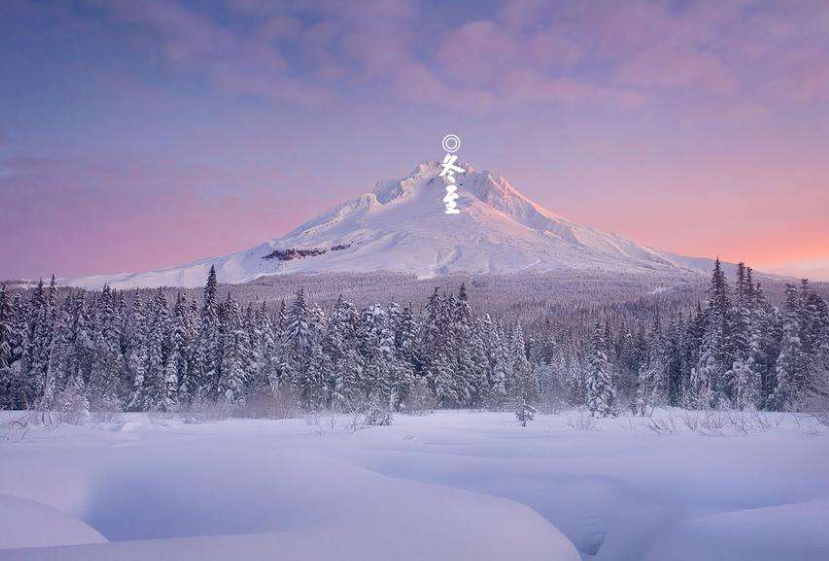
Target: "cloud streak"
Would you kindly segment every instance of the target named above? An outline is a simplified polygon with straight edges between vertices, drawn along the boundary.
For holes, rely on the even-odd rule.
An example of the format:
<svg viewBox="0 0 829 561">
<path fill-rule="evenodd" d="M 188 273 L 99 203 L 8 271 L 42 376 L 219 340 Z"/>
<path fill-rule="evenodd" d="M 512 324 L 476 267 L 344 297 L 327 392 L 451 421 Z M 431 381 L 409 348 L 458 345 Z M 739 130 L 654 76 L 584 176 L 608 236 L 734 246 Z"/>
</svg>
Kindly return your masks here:
<svg viewBox="0 0 829 561">
<path fill-rule="evenodd" d="M 315 105 L 351 104 L 365 98 L 404 103 L 442 104 L 457 107 L 461 98 L 476 109 L 504 103 L 571 103 L 575 97 L 586 103 L 616 104 L 623 108 L 665 95 L 665 91 L 684 91 L 700 96 L 738 97 L 751 87 L 765 101 L 807 102 L 827 93 L 829 86 L 829 18 L 825 4 L 819 0 L 788 1 L 742 0 L 714 4 L 697 1 L 680 5 L 669 0 L 527 2 L 523 0 L 501 0 L 489 14 L 471 8 L 442 19 L 446 6 L 424 0 L 287 1 L 231 0 L 195 4 L 178 0 L 83 1 L 90 10 L 78 11 L 72 17 L 97 19 L 122 26 L 125 31 L 149 39 L 143 43 L 176 69 L 204 75 L 220 90 L 233 95 L 254 95 L 278 101 Z M 762 65 L 771 52 L 776 62 Z"/>
</svg>

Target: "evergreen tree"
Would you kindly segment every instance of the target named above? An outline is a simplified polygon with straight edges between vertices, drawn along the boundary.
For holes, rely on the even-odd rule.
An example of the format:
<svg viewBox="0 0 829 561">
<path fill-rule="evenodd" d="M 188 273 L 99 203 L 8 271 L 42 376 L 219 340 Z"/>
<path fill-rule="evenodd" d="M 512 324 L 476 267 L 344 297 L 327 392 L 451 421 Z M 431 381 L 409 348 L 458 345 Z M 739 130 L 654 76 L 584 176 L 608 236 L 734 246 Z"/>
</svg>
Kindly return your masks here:
<svg viewBox="0 0 829 561">
<path fill-rule="evenodd" d="M 221 310 L 222 328 L 222 360 L 220 368 L 220 377 L 218 385 L 218 395 L 226 404 L 236 405 L 244 402 L 246 397 L 246 386 L 248 373 L 251 362 L 251 351 L 248 333 L 244 327 L 237 302 L 229 293 Z"/>
<path fill-rule="evenodd" d="M 793 285 L 788 285 L 786 292 L 785 310 L 783 319 L 781 349 L 776 363 L 777 386 L 774 393 L 773 402 L 776 408 L 783 411 L 792 411 L 798 408 L 807 379 L 808 365 L 801 338 L 802 297 Z"/>
<path fill-rule="evenodd" d="M 607 416 L 613 414 L 616 403 L 616 393 L 613 386 L 611 368 L 605 350 L 605 343 L 601 326 L 597 323 L 591 340 L 587 368 L 586 384 L 587 396 L 587 406 L 593 416 Z"/>
<path fill-rule="evenodd" d="M 198 328 L 198 332 L 194 348 L 194 362 L 193 375 L 188 381 L 188 397 L 192 399 L 215 398 L 217 394 L 216 382 L 218 378 L 221 364 L 222 342 L 220 327 L 218 285 L 215 267 L 211 266 L 204 292 Z"/>
<path fill-rule="evenodd" d="M 661 323 L 657 315 L 648 340 L 648 353 L 646 361 L 642 363 L 635 402 L 635 410 L 642 415 L 654 407 L 668 405 L 668 369 L 667 344 L 661 328 Z"/>
<path fill-rule="evenodd" d="M 512 359 L 512 377 L 509 384 L 509 389 L 514 397 L 519 401 L 530 403 L 538 400 L 539 392 L 538 380 L 535 376 L 535 371 L 531 366 L 527 357 L 524 336 L 520 323 L 514 329 L 510 341 L 510 352 Z"/>
<path fill-rule="evenodd" d="M 130 409 L 140 411 L 146 407 L 145 400 L 147 396 L 145 386 L 147 371 L 146 371 L 149 360 L 149 321 L 140 290 L 135 296 L 132 307 L 131 317 L 129 323 L 129 332 L 130 346 L 128 351 L 127 366 L 130 375 L 132 390 L 128 401 Z"/>
<path fill-rule="evenodd" d="M 398 329 L 395 334 L 395 341 L 399 356 L 404 360 L 414 366 L 417 346 L 418 334 L 418 329 L 412 308 L 412 304 L 410 301 L 402 311 Z"/>
<path fill-rule="evenodd" d="M 484 341 L 487 335 L 483 321 L 480 319 L 476 321 L 471 333 L 469 343 L 469 358 L 471 365 L 472 375 L 470 380 L 471 392 L 471 404 L 477 406 L 485 406 L 490 393 L 490 380 L 492 377 L 492 371 L 488 356 L 486 345 Z"/>
<path fill-rule="evenodd" d="M 175 379 L 177 383 L 174 393 L 172 388 L 167 389 L 169 395 L 175 393 L 178 403 L 190 403 L 193 397 L 198 396 L 198 372 L 193 355 L 195 350 L 196 337 L 194 308 L 185 296 L 179 293 L 173 306 L 171 319 L 172 323 L 172 332 L 170 336 L 170 354 L 168 358 L 165 379 L 168 385 Z"/>
<path fill-rule="evenodd" d="M 121 325 L 117 316 L 116 303 L 113 293 L 106 285 L 96 303 L 96 324 L 94 338 L 95 353 L 90 378 L 89 391 L 92 407 L 97 410 L 110 411 L 117 411 L 121 410 L 120 396 L 123 392 L 121 375 L 126 367 L 120 344 L 122 338 Z"/>
<path fill-rule="evenodd" d="M 12 390 L 12 365 L 14 361 L 13 349 L 16 345 L 17 336 L 14 330 L 13 318 L 15 314 L 5 284 L 0 284 L 0 409 L 5 409 L 12 406 L 11 394 Z"/>
<path fill-rule="evenodd" d="M 490 350 L 492 365 L 492 376 L 488 400 L 488 407 L 495 409 L 500 409 L 504 404 L 507 398 L 507 380 L 512 379 L 512 361 L 505 343 L 503 333 L 499 325 L 495 325 L 491 333 L 491 339 Z"/>
<path fill-rule="evenodd" d="M 300 396 L 303 408 L 309 411 L 318 411 L 326 407 L 329 401 L 329 390 L 330 388 L 327 377 L 327 373 L 330 368 L 326 355 L 323 353 L 322 346 L 315 342 L 312 346 L 311 354 L 309 358 L 307 367 L 304 372 L 300 384 Z"/>
</svg>

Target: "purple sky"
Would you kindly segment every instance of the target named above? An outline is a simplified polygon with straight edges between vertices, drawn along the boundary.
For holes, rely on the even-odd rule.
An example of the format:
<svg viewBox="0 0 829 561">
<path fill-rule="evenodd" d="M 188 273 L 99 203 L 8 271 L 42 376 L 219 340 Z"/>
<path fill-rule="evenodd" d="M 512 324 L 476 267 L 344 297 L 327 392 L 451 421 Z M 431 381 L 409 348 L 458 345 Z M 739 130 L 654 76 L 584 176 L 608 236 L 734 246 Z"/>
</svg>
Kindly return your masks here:
<svg viewBox="0 0 829 561">
<path fill-rule="evenodd" d="M 406 0 L 198 0 L 2 0 L 0 18 L 0 277 L 60 276 L 142 270 L 228 253 L 281 235 L 332 204 L 371 189 L 376 180 L 403 175 L 424 160 L 441 157 L 440 138 L 450 130 L 462 136 L 461 158 L 502 173 L 518 188 L 548 208 L 573 220 L 624 234 L 646 244 L 684 254 L 746 260 L 760 269 L 790 265 L 829 270 L 829 7 L 827 0 L 583 0 L 446 2 Z"/>
</svg>

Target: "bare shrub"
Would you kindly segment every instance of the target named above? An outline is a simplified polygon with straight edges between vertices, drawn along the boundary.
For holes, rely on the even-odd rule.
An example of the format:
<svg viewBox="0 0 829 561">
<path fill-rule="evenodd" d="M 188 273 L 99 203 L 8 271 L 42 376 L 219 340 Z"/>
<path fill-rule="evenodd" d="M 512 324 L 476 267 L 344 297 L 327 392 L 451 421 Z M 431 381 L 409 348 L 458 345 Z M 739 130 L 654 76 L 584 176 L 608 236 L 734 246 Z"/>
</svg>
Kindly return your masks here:
<svg viewBox="0 0 829 561">
<path fill-rule="evenodd" d="M 727 416 L 719 413 L 720 412 L 705 411 L 699 421 L 699 432 L 708 436 L 722 436 L 729 421 Z"/>
<path fill-rule="evenodd" d="M 120 400 L 114 397 L 104 397 L 99 399 L 95 399 L 91 404 L 91 417 L 94 423 L 112 423 L 119 422 L 122 418 L 121 414 L 122 408 Z"/>
<path fill-rule="evenodd" d="M 817 385 L 819 386 L 806 401 L 805 405 L 805 409 L 810 412 L 814 419 L 824 426 L 829 426 L 829 381 Z"/>
<path fill-rule="evenodd" d="M 762 432 L 780 425 L 780 419 L 774 420 L 767 414 L 754 411 L 741 413 L 737 412 L 726 412 L 725 415 L 732 429 L 739 434 L 745 435 Z"/>
<path fill-rule="evenodd" d="M 234 416 L 259 419 L 283 419 L 296 418 L 302 415 L 300 404 L 299 395 L 296 389 L 288 385 L 283 385 L 273 390 L 268 389 L 250 396 L 245 403 L 234 412 Z"/>
<path fill-rule="evenodd" d="M 556 393 L 557 394 L 545 396 L 537 405 L 537 411 L 544 415 L 556 415 L 561 413 L 567 409 L 568 404 L 564 398 L 560 394 Z"/>
<path fill-rule="evenodd" d="M 391 409 L 379 400 L 375 400 L 369 407 L 365 417 L 365 424 L 368 426 L 388 426 L 392 424 L 393 420 Z"/>
<path fill-rule="evenodd" d="M 152 411 L 147 413 L 147 416 L 151 424 L 167 427 L 171 425 L 173 420 L 175 420 L 179 416 L 177 412 Z"/>
<path fill-rule="evenodd" d="M 179 407 L 178 415 L 183 423 L 190 424 L 196 424 L 213 422 L 229 418 L 231 414 L 231 408 L 222 402 L 214 402 L 210 400 L 202 399 L 196 399 L 190 403 Z"/>
<path fill-rule="evenodd" d="M 793 414 L 793 418 L 798 430 L 798 433 L 802 436 L 812 437 L 820 434 L 817 428 L 812 425 L 807 425 L 803 423 L 803 419 L 797 414 Z"/>
<path fill-rule="evenodd" d="M 304 417 L 306 424 L 311 428 L 313 432 L 321 436 L 325 434 L 325 426 L 321 423 L 322 417 L 322 410 L 313 410 L 305 412 Z"/>
<path fill-rule="evenodd" d="M 597 431 L 599 430 L 596 424 L 595 418 L 591 415 L 582 413 L 575 417 L 568 419 L 567 426 L 573 430 L 588 431 Z"/>
<path fill-rule="evenodd" d="M 658 435 L 664 435 L 675 434 L 677 431 L 676 421 L 675 416 L 671 415 L 667 417 L 651 417 L 646 425 L 649 430 Z"/>
<path fill-rule="evenodd" d="M 0 425 L 0 429 L 9 433 L 8 435 L 2 434 L 3 440 L 10 440 L 13 433 L 16 440 L 21 441 L 25 439 L 30 429 L 34 426 L 39 426 L 44 424 L 44 418 L 51 424 L 51 413 L 47 412 L 27 411 L 16 417 L 5 421 Z"/>
<path fill-rule="evenodd" d="M 112 410 L 93 410 L 91 413 L 91 420 L 95 423 L 104 423 L 108 424 L 121 422 L 123 420 L 123 416 L 120 411 Z"/>
<path fill-rule="evenodd" d="M 783 417 L 782 415 L 771 415 L 765 412 L 754 410 L 751 414 L 754 423 L 763 430 L 769 430 L 773 428 L 777 428 L 782 423 Z"/>
<path fill-rule="evenodd" d="M 73 425 L 82 425 L 89 417 L 89 403 L 83 392 L 82 386 L 80 389 L 71 383 L 59 394 L 57 401 L 60 407 L 59 414 L 60 422 Z"/>
<path fill-rule="evenodd" d="M 690 411 L 684 411 L 680 418 L 683 424 L 692 432 L 698 432 L 699 428 L 699 424 L 700 418 L 698 413 Z"/>
<path fill-rule="evenodd" d="M 361 397 L 355 397 L 349 398 L 340 394 L 335 394 L 334 404 L 338 410 L 344 413 L 346 419 L 343 426 L 349 432 L 354 433 L 366 426 L 366 420 L 368 409 L 368 404 L 366 400 Z"/>
</svg>

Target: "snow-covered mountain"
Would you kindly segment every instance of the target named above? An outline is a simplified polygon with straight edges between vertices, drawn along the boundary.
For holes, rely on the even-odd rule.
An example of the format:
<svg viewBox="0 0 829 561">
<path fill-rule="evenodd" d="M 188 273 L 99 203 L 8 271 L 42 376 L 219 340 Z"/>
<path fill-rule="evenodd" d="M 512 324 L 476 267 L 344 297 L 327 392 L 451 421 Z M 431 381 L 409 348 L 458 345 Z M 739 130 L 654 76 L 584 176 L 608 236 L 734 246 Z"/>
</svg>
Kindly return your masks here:
<svg viewBox="0 0 829 561">
<path fill-rule="evenodd" d="M 334 207 L 286 235 L 241 252 L 150 272 L 83 277 L 64 281 L 68 285 L 98 288 L 106 284 L 120 288 L 169 286 L 190 287 L 203 285 L 210 265 L 215 265 L 221 283 L 243 283 L 262 276 L 300 272 L 392 271 L 414 273 L 421 277 L 431 277 L 456 272 L 482 273 L 545 272 L 566 269 L 595 269 L 616 272 L 672 271 L 690 273 L 710 270 L 711 260 L 683 257 L 644 246 L 619 235 L 576 224 L 545 209 L 525 196 L 500 175 L 466 165 L 468 172 L 458 176 L 459 215 L 444 214 L 445 182 L 438 175 L 441 168 L 437 162 L 427 162 L 420 165 L 403 179 L 379 182 L 373 191 Z"/>
</svg>

